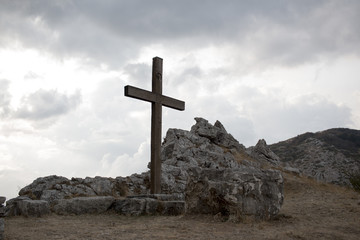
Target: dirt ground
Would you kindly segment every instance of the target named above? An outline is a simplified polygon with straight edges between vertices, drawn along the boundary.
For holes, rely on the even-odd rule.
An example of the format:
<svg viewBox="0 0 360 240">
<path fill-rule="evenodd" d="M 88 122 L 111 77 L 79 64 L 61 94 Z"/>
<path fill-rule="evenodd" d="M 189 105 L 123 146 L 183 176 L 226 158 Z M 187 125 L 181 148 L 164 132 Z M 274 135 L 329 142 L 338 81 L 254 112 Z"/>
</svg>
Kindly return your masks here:
<svg viewBox="0 0 360 240">
<path fill-rule="evenodd" d="M 206 215 L 174 216 L 152 216 L 128 217 L 110 213 L 98 215 L 63 216 L 53 215 L 41 218 L 10 217 L 5 220 L 5 240 L 26 239 L 48 240 L 56 239 L 171 239 L 279 239 L 360 239 L 360 194 L 348 189 L 328 184 L 322 184 L 306 178 L 285 174 L 285 201 L 278 218 L 273 220 L 256 222 L 249 220 L 239 222 L 223 221 L 217 217 Z"/>
</svg>

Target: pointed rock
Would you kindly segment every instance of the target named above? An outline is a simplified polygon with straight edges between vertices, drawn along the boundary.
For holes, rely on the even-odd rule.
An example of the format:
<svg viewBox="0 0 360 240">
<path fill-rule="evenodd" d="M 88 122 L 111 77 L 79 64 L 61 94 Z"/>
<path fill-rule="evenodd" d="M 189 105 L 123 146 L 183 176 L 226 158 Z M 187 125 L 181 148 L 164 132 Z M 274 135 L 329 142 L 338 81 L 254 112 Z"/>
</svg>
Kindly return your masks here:
<svg viewBox="0 0 360 240">
<path fill-rule="evenodd" d="M 281 164 L 280 158 L 271 150 L 264 139 L 260 139 L 256 145 L 256 146 L 251 149 L 250 154 L 251 156 L 260 161 L 262 161 L 265 163 L 270 163 L 271 165 L 278 166 Z"/>
</svg>

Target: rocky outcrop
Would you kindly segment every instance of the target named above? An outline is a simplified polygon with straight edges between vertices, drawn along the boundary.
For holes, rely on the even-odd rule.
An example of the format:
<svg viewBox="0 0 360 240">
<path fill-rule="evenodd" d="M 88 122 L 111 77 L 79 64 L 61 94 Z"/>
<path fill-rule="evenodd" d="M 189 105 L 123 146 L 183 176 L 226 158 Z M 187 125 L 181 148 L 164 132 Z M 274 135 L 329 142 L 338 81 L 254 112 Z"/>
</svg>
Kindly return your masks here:
<svg viewBox="0 0 360 240">
<path fill-rule="evenodd" d="M 149 173 L 135 174 L 128 177 L 107 178 L 103 177 L 98 177 L 92 178 L 88 177 L 84 179 L 80 178 L 76 178 L 68 179 L 64 177 L 60 177 L 55 175 L 39 178 L 29 185 L 20 190 L 19 197 L 7 201 L 7 211 L 6 215 L 11 216 L 21 215 L 30 216 L 41 216 L 51 211 L 61 215 L 68 214 L 101 213 L 106 211 L 112 207 L 113 202 L 117 199 L 122 198 L 128 195 L 145 194 L 149 192 L 148 183 Z M 32 209 L 36 209 L 38 205 L 38 213 Z"/>
<path fill-rule="evenodd" d="M 314 133 L 306 133 L 276 144 L 270 145 L 270 148 L 279 156 L 286 166 L 286 169 L 294 169 L 304 175 L 312 177 L 319 181 L 343 185 L 351 186 L 349 179 L 353 173 L 358 174 L 360 171 L 360 130 L 342 129 L 330 129 L 325 131 Z"/>
<path fill-rule="evenodd" d="M 94 178 L 88 177 L 84 179 L 80 178 L 73 178 L 70 180 L 64 177 L 60 177 L 55 175 L 39 178 L 29 185 L 20 190 L 19 195 L 28 197 L 35 200 L 45 200 L 51 204 L 56 201 L 62 199 L 69 199 L 77 197 L 112 196 L 116 198 L 123 197 L 128 195 L 143 194 L 148 192 L 149 173 L 144 173 L 142 174 L 134 174 L 128 177 L 107 178 L 98 176 Z"/>
<path fill-rule="evenodd" d="M 162 193 L 172 197 L 170 200 L 159 199 L 150 197 L 139 197 L 139 195 L 149 196 L 149 172 L 132 175 L 128 177 L 107 178 L 99 177 L 82 179 L 78 178 L 67 179 L 63 177 L 53 176 L 38 179 L 20 191 L 20 195 L 35 200 L 40 200 L 48 202 L 52 211 L 61 214 L 79 214 L 90 211 L 85 209 L 92 209 L 96 212 L 106 211 L 110 207 L 120 213 L 133 215 L 148 214 L 198 213 L 215 214 L 220 214 L 226 217 L 235 216 L 239 218 L 250 216 L 260 219 L 268 219 L 276 215 L 279 211 L 283 201 L 283 178 L 279 171 L 261 168 L 261 161 L 269 161 L 277 165 L 277 156 L 267 149 L 265 141 L 260 141 L 249 155 L 246 150 L 232 135 L 227 132 L 222 124 L 218 121 L 213 125 L 203 118 L 196 118 L 196 123 L 189 131 L 177 129 L 169 129 L 163 142 L 161 155 L 162 163 L 162 181 L 161 185 Z M 104 207 L 100 210 L 96 210 L 94 200 L 101 201 Z M 105 204 L 104 196 L 108 196 Z M 13 212 L 19 211 L 16 207 Z M 81 206 L 86 206 L 82 210 Z"/>
<path fill-rule="evenodd" d="M 331 151 L 324 149 L 324 142 L 313 138 L 308 138 L 303 144 L 299 145 L 299 148 L 303 148 L 303 156 L 299 158 L 292 162 L 292 165 L 300 169 L 303 174 L 314 178 L 319 181 L 322 181 L 342 185 L 350 185 L 348 173 L 356 169 L 360 170 L 360 163 L 357 163 L 346 157 L 340 152 Z"/>
<path fill-rule="evenodd" d="M 246 163 L 255 160 L 245 152 L 246 148 L 227 132 L 221 123 L 217 121 L 213 127 L 206 119 L 196 118 L 196 124 L 188 131 L 177 129 L 169 129 L 164 141 L 162 155 L 163 162 L 162 167 L 162 192 L 175 194 L 186 200 L 186 213 L 196 213 L 221 214 L 227 216 L 241 216 L 251 215 L 261 219 L 267 219 L 276 215 L 280 209 L 283 201 L 283 177 L 279 171 L 262 169 Z"/>
</svg>

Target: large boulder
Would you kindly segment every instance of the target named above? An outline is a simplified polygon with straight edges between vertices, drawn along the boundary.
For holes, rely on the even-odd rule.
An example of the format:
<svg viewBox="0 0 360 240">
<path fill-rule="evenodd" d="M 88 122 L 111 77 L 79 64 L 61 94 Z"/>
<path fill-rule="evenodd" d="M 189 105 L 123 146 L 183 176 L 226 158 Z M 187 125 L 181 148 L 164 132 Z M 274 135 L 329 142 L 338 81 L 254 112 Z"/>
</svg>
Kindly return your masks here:
<svg viewBox="0 0 360 240">
<path fill-rule="evenodd" d="M 240 218 L 245 217 L 250 215 L 260 219 L 269 219 L 277 214 L 282 204 L 283 200 L 282 193 L 279 187 L 283 180 L 277 171 L 271 170 L 265 171 L 257 169 L 244 169 L 240 168 L 232 169 L 210 169 L 192 168 L 189 172 L 189 179 L 186 194 L 186 199 L 188 212 L 197 213 L 207 213 L 216 214 L 220 213 L 224 216 L 235 216 Z"/>
<path fill-rule="evenodd" d="M 176 194 L 186 200 L 186 213 L 202 213 L 221 214 L 227 216 L 253 216 L 259 219 L 268 219 L 275 216 L 279 211 L 283 202 L 283 178 L 281 172 L 276 170 L 262 169 L 260 164 L 264 159 L 257 161 L 254 157 L 247 153 L 245 147 L 229 134 L 218 120 L 213 127 L 206 119 L 196 118 L 196 124 L 188 131 L 177 129 L 169 129 L 165 138 L 162 148 L 162 193 Z M 269 155 L 275 159 L 277 155 Z M 256 160 L 256 164 L 248 164 Z"/>
</svg>

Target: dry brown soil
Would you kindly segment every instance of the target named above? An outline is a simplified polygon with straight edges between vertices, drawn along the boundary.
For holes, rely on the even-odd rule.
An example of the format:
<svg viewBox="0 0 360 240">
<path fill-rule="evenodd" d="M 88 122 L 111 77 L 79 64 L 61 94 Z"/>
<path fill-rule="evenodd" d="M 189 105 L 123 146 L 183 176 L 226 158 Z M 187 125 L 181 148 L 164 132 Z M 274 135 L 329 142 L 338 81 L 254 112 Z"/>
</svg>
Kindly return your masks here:
<svg viewBox="0 0 360 240">
<path fill-rule="evenodd" d="M 10 217 L 5 220 L 5 240 L 26 239 L 48 240 L 53 239 L 180 239 L 288 239 L 360 239 L 360 194 L 348 189 L 328 184 L 322 184 L 306 178 L 285 174 L 285 201 L 278 218 L 273 220 L 256 222 L 249 220 L 241 222 L 223 221 L 217 217 L 205 215 L 177 216 L 152 216 L 128 217 L 110 213 L 98 215 L 63 216 L 53 215 L 39 218 Z"/>
</svg>

